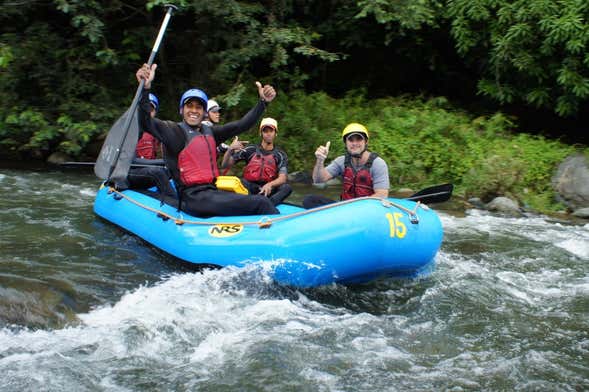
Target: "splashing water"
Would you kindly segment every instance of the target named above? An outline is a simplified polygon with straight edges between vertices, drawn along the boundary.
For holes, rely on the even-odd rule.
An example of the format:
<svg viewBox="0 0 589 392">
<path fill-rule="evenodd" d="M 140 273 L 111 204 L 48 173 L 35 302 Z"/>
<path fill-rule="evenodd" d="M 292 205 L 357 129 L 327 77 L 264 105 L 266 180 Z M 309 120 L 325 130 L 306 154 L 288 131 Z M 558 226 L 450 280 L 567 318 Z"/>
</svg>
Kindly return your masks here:
<svg viewBox="0 0 589 392">
<path fill-rule="evenodd" d="M 241 269 L 227 269 L 194 273 L 140 240 L 95 217 L 91 210 L 97 182 L 90 175 L 52 172 L 35 173 L 4 169 L 0 174 L 2 268 L 0 278 L 0 391 L 115 390 L 295 390 L 300 391 L 453 390 L 584 390 L 589 388 L 589 226 L 555 221 L 545 217 L 507 218 L 470 210 L 463 219 L 440 213 L 446 234 L 434 273 L 423 281 L 384 280 L 357 286 L 332 285 L 301 291 L 275 284 L 264 271 L 266 263 Z"/>
</svg>

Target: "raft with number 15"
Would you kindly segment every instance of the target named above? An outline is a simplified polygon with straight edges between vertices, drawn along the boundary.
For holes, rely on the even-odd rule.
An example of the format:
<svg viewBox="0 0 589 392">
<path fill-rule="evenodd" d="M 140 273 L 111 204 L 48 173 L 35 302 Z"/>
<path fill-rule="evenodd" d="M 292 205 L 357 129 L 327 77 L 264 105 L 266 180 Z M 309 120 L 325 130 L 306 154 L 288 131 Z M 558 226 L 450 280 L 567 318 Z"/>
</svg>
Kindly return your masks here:
<svg viewBox="0 0 589 392">
<path fill-rule="evenodd" d="M 444 231 L 437 213 L 425 204 L 411 200 L 394 198 L 382 199 L 369 197 L 349 200 L 309 210 L 290 204 L 279 204 L 280 215 L 216 217 L 203 219 L 191 216 L 146 194 L 131 190 L 120 191 L 104 186 L 97 193 L 93 210 L 97 215 L 136 235 L 152 245 L 186 262 L 205 267 L 240 267 L 261 262 L 266 270 L 270 265 L 270 274 L 278 283 L 299 287 L 313 287 L 333 283 L 349 284 L 366 282 L 383 277 L 409 278 L 427 275 L 433 268 L 435 256 L 441 245 Z M 413 199 L 428 201 L 428 195 Z"/>
</svg>

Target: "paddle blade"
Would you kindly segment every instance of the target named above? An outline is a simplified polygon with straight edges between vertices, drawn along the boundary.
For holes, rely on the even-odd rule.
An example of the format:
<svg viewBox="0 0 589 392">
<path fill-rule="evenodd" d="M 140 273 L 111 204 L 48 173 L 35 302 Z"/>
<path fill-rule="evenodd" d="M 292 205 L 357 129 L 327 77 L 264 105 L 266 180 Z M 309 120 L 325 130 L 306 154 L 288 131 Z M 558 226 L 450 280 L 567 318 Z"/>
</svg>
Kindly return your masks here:
<svg viewBox="0 0 589 392">
<path fill-rule="evenodd" d="M 137 144 L 139 132 L 137 109 L 137 105 L 132 105 L 115 123 L 111 128 L 104 142 L 94 167 L 94 171 L 97 177 L 103 180 L 111 180 L 115 182 L 125 181 L 133 159 L 135 155 L 135 149 Z"/>
<path fill-rule="evenodd" d="M 443 202 L 448 201 L 451 197 L 453 190 L 453 184 L 443 184 L 426 188 L 418 192 L 407 198 L 408 200 L 419 201 L 426 204 L 440 203 Z"/>
</svg>

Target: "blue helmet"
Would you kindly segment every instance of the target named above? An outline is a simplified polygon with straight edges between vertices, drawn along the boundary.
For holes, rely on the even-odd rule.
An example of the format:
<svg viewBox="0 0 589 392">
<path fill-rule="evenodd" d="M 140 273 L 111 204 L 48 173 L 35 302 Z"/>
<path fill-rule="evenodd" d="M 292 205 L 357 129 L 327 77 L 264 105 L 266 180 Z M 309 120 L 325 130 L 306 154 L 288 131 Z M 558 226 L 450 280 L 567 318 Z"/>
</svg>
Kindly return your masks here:
<svg viewBox="0 0 589 392">
<path fill-rule="evenodd" d="M 191 89 L 184 92 L 180 100 L 179 105 L 179 111 L 182 115 L 182 109 L 185 103 L 190 99 L 197 99 L 201 104 L 205 110 L 207 106 L 208 98 L 205 92 L 199 89 Z"/>
<path fill-rule="evenodd" d="M 151 103 L 155 108 L 156 112 L 159 110 L 159 101 L 156 95 L 152 93 L 149 93 L 149 99 Z"/>
</svg>

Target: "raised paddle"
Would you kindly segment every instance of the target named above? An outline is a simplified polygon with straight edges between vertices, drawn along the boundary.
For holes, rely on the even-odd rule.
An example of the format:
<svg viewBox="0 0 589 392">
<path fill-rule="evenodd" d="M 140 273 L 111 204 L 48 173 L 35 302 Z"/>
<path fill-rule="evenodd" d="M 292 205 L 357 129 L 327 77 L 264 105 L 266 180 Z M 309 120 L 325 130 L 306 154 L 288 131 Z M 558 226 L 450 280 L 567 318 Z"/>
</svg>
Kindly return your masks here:
<svg viewBox="0 0 589 392">
<path fill-rule="evenodd" d="M 108 182 L 115 182 L 125 180 L 135 154 L 135 148 L 138 140 L 139 130 L 137 107 L 145 82 L 141 80 L 130 107 L 115 123 L 111 128 L 103 145 L 100 153 L 94 166 L 94 171 L 97 177 Z M 178 8 L 173 5 L 166 5 L 167 11 L 147 63 L 150 67 L 152 65 L 170 19 L 173 12 Z"/>
</svg>

